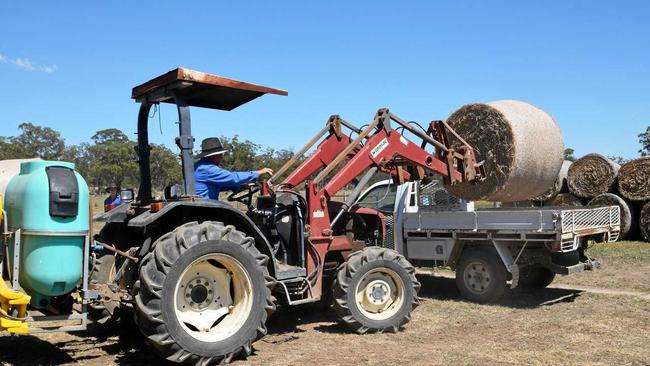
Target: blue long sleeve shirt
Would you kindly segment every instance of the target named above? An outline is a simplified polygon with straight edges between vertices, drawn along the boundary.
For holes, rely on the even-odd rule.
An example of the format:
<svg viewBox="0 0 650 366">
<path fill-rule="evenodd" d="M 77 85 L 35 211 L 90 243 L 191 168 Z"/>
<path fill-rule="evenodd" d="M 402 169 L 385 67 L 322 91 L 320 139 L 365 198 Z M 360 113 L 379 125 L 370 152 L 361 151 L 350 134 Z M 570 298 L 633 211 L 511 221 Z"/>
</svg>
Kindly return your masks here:
<svg viewBox="0 0 650 366">
<path fill-rule="evenodd" d="M 254 171 L 232 172 L 222 168 L 209 161 L 201 160 L 194 165 L 194 173 L 196 194 L 204 197 L 210 199 L 218 200 L 220 191 L 234 190 L 238 190 L 243 184 L 255 182 L 259 177 L 258 172 Z"/>
<path fill-rule="evenodd" d="M 104 201 L 104 206 L 111 205 L 120 205 L 122 202 L 121 196 L 119 195 L 118 195 L 112 200 L 109 195 Z"/>
</svg>

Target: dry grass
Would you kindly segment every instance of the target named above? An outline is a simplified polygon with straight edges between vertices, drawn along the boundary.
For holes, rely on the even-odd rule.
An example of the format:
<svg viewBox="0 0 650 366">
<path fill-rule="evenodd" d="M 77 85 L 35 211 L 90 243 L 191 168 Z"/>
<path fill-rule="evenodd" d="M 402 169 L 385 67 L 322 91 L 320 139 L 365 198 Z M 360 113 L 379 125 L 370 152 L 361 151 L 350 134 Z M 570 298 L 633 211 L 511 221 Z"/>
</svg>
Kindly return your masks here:
<svg viewBox="0 0 650 366">
<path fill-rule="evenodd" d="M 510 290 L 497 305 L 481 305 L 462 301 L 451 279 L 422 274 L 418 277 L 423 285 L 421 306 L 414 311 L 412 322 L 399 334 L 356 335 L 339 325 L 331 312 L 318 312 L 311 306 L 281 309 L 268 320 L 269 335 L 254 344 L 256 352 L 246 362 L 255 365 L 317 364 L 336 365 L 367 364 L 371 365 L 404 364 L 420 365 L 457 364 L 466 365 L 491 364 L 650 365 L 650 321 L 650 301 L 633 296 L 602 295 L 576 290 L 553 288 L 532 295 Z M 0 339 L 0 356 L 3 363 L 16 365 L 81 363 L 91 365 L 161 363 L 146 347 L 134 326 L 126 324 L 122 326 L 93 326 L 89 331 L 76 334 L 51 334 Z M 624 242 L 597 246 L 590 252 L 604 263 L 602 270 L 558 279 L 558 283 L 626 289 L 650 293 L 650 244 Z"/>
<path fill-rule="evenodd" d="M 623 241 L 614 243 L 596 244 L 588 250 L 588 254 L 601 262 L 601 268 L 595 271 L 580 273 L 570 276 L 557 276 L 555 283 L 584 286 L 600 287 L 614 289 L 643 291 L 650 293 L 650 243 L 640 242 Z"/>
</svg>

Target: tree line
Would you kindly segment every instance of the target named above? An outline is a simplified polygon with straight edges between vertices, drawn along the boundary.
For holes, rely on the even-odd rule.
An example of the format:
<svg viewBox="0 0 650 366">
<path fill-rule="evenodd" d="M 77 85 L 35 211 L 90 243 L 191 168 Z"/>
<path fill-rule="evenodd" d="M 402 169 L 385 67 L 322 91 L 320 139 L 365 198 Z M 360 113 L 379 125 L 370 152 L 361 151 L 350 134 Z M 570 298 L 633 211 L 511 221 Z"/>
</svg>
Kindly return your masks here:
<svg viewBox="0 0 650 366">
<path fill-rule="evenodd" d="M 137 151 L 137 142 L 130 139 L 120 129 L 110 128 L 97 131 L 91 138 L 91 142 L 85 142 L 75 145 L 67 145 L 59 132 L 51 128 L 28 123 L 18 125 L 19 134 L 15 136 L 0 136 L 0 160 L 11 159 L 39 158 L 47 160 L 74 162 L 76 169 L 98 193 L 112 181 L 126 188 L 137 188 L 139 184 L 139 173 Z M 221 166 L 230 170 L 248 170 L 266 167 L 277 169 L 293 155 L 292 150 L 266 148 L 236 135 L 232 138 L 220 137 L 223 144 L 229 151 Z M 182 182 L 182 170 L 178 154 L 162 144 L 151 144 L 151 172 L 153 189 L 160 192 L 166 186 Z"/>
</svg>

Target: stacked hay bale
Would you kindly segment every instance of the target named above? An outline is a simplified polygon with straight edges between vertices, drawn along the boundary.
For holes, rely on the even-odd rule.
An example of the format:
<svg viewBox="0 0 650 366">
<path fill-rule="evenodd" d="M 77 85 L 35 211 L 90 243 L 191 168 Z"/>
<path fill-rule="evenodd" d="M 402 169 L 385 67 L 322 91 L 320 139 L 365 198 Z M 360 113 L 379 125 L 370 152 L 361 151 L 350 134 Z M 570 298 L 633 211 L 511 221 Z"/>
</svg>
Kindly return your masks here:
<svg viewBox="0 0 650 366">
<path fill-rule="evenodd" d="M 645 240 L 650 242 L 650 157 L 645 157 L 630 161 L 623 165 L 619 170 L 618 183 L 618 190 L 622 196 L 632 202 L 636 207 L 637 211 L 640 211 L 637 222 L 640 232 Z"/>
<path fill-rule="evenodd" d="M 636 211 L 631 202 L 617 195 L 618 175 L 621 166 L 601 154 L 589 154 L 579 159 L 572 164 L 568 171 L 567 178 L 568 187 L 570 192 L 577 197 L 588 201 L 588 206 L 603 206 L 616 205 L 620 207 L 621 217 L 621 232 L 619 238 L 622 239 L 628 238 L 636 231 L 637 225 Z"/>
<path fill-rule="evenodd" d="M 614 192 L 616 188 L 617 178 L 620 167 L 618 164 L 599 154 L 589 154 L 574 162 L 569 168 L 567 176 L 567 181 L 570 192 L 574 195 L 580 198 L 590 199 L 604 193 Z"/>
<path fill-rule="evenodd" d="M 577 197 L 569 193 L 559 193 L 554 197 L 549 200 L 545 201 L 543 205 L 545 206 L 562 207 L 582 207 L 583 205 L 582 201 Z"/>
<path fill-rule="evenodd" d="M 450 115 L 447 121 L 449 125 L 473 147 L 479 161 L 484 161 L 487 178 L 479 183 L 461 183 L 448 187 L 450 192 L 458 197 L 469 200 L 481 200 L 505 202 L 525 201 L 542 194 L 556 182 L 563 160 L 564 144 L 560 130 L 553 118 L 542 110 L 524 102 L 508 100 L 465 105 Z M 459 147 L 460 143 L 452 138 L 452 147 Z"/>
<path fill-rule="evenodd" d="M 588 206 L 598 207 L 607 206 L 620 206 L 620 233 L 619 238 L 624 239 L 633 237 L 638 230 L 638 217 L 636 208 L 632 203 L 613 193 L 603 193 L 592 199 L 588 204 Z"/>
</svg>

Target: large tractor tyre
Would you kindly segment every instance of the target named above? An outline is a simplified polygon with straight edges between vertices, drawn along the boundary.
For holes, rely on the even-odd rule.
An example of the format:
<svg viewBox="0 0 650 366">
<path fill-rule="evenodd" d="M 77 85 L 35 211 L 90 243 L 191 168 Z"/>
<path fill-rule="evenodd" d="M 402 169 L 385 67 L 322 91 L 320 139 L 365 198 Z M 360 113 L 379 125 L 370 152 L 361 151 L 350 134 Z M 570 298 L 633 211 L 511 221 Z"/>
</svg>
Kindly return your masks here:
<svg viewBox="0 0 650 366">
<path fill-rule="evenodd" d="M 484 303 L 493 302 L 499 299 L 505 291 L 507 286 L 507 271 L 499 256 L 493 248 L 468 248 L 463 252 L 456 268 L 456 284 L 463 298 L 475 302 Z"/>
<path fill-rule="evenodd" d="M 362 250 L 350 255 L 345 263 L 340 266 L 333 286 L 334 308 L 341 322 L 359 334 L 378 332 L 396 332 L 411 319 L 411 313 L 419 304 L 419 299 L 417 295 L 420 285 L 415 276 L 415 270 L 405 257 L 392 250 L 379 247 L 367 247 Z"/>
<path fill-rule="evenodd" d="M 521 269 L 519 275 L 519 280 L 518 285 L 522 290 L 527 291 L 531 291 L 540 290 L 545 288 L 552 283 L 555 277 L 555 273 L 548 269 L 544 267 L 540 266 L 528 266 Z"/>
<path fill-rule="evenodd" d="M 116 276 L 115 255 L 112 253 L 98 253 L 94 261 L 92 271 L 90 274 L 90 283 L 91 287 L 100 290 L 100 294 L 102 294 L 101 289 L 103 285 L 113 282 Z M 88 314 L 93 320 L 101 324 L 114 321 L 120 317 L 117 311 L 119 305 L 117 301 L 111 299 L 102 295 L 102 299 L 99 301 L 91 302 L 88 307 Z"/>
<path fill-rule="evenodd" d="M 135 320 L 142 333 L 160 356 L 170 361 L 198 364 L 229 363 L 233 357 L 248 356 L 252 351 L 252 343 L 266 334 L 266 318 L 275 308 L 271 292 L 275 282 L 268 274 L 267 265 L 268 257 L 260 253 L 254 245 L 254 239 L 235 229 L 220 222 L 190 222 L 159 238 L 153 245 L 152 251 L 143 258 L 137 287 Z"/>
</svg>

